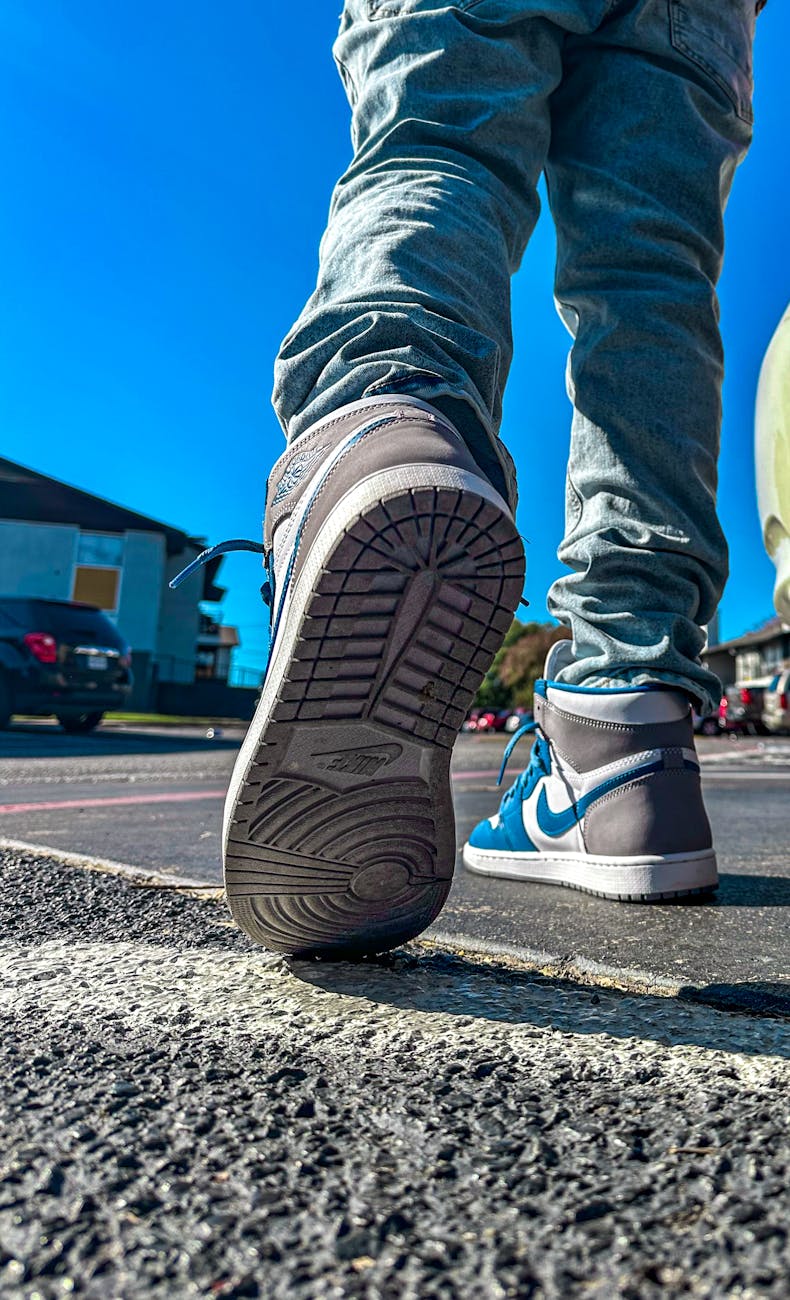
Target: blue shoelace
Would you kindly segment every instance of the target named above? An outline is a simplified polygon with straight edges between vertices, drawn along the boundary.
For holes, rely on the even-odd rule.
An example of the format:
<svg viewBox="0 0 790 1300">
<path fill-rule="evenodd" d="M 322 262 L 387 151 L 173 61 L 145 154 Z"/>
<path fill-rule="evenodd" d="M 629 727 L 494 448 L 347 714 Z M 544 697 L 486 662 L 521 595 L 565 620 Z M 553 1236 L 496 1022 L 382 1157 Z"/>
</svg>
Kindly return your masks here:
<svg viewBox="0 0 790 1300">
<path fill-rule="evenodd" d="M 263 544 L 247 539 L 229 539 L 204 550 L 169 582 L 169 587 L 174 590 L 186 579 L 212 559 L 230 552 L 245 551 L 260 554 L 266 557 L 266 549 Z M 268 608 L 272 609 L 274 596 L 273 583 L 273 575 L 270 556 L 266 559 L 267 577 L 261 587 L 261 596 Z"/>
<path fill-rule="evenodd" d="M 525 794 L 529 793 L 541 776 L 550 774 L 550 754 L 548 742 L 536 721 L 529 721 L 521 726 L 512 736 L 505 749 L 499 774 L 497 784 L 501 785 L 509 759 L 516 745 L 525 735 L 537 732 L 537 736 L 531 752 L 528 766 L 516 779 L 503 797 L 501 806 L 506 807 L 513 799 L 521 800 Z"/>
</svg>

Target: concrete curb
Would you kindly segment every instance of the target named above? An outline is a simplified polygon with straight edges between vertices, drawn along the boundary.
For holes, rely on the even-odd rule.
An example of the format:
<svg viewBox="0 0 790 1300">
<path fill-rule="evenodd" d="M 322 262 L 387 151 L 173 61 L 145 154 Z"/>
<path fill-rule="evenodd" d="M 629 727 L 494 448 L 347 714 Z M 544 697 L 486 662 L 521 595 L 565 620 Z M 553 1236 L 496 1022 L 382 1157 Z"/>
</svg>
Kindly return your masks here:
<svg viewBox="0 0 790 1300">
<path fill-rule="evenodd" d="M 108 859 L 71 852 L 52 847 L 0 836 L 0 850 L 30 853 L 38 857 L 54 860 L 64 865 L 88 871 L 93 871 L 120 877 L 135 885 L 158 889 L 180 890 L 185 893 L 198 893 L 203 897 L 223 899 L 225 893 L 221 888 L 208 883 L 171 873 L 153 871 Z"/>
<path fill-rule="evenodd" d="M 692 1001 L 737 1013 L 790 1018 L 790 995 L 779 994 L 772 986 L 700 985 L 672 979 L 647 970 L 596 962 L 573 953 L 557 953 L 523 946 L 492 942 L 460 932 L 433 929 L 407 947 L 412 951 L 445 953 L 479 961 L 482 967 L 496 962 L 511 969 L 557 979 L 569 979 L 591 988 L 611 989 L 635 994 Z M 0 837 L 0 849 L 30 854 L 81 870 L 111 875 L 151 890 L 164 890 L 224 903 L 224 891 L 221 887 L 172 873 L 152 871 L 109 859 L 93 857 L 18 840 Z"/>
</svg>

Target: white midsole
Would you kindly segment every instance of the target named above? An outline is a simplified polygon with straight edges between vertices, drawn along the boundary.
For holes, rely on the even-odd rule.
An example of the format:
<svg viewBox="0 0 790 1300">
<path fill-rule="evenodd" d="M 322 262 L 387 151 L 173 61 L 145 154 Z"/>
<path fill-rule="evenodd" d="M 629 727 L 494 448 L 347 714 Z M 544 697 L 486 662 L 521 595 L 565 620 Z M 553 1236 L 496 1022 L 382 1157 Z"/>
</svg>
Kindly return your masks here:
<svg viewBox="0 0 790 1300">
<path fill-rule="evenodd" d="M 419 463 L 385 470 L 364 478 L 339 500 L 322 525 L 291 591 L 287 593 L 278 634 L 272 649 L 262 694 L 233 769 L 224 807 L 223 826 L 223 843 L 226 849 L 235 805 L 268 724 L 280 684 L 292 655 L 303 614 L 313 592 L 316 580 L 330 554 L 349 525 L 369 507 L 401 490 L 406 491 L 418 488 L 448 488 L 472 492 L 492 502 L 506 514 L 510 513 L 504 500 L 484 478 L 453 467 Z"/>
<path fill-rule="evenodd" d="M 610 857 L 580 853 L 523 852 L 519 853 L 474 848 L 467 843 L 463 850 L 463 861 L 471 871 L 491 876 L 546 883 L 567 884 L 604 893 L 635 896 L 707 887 L 718 883 L 716 853 L 711 849 L 687 853 Z"/>
</svg>

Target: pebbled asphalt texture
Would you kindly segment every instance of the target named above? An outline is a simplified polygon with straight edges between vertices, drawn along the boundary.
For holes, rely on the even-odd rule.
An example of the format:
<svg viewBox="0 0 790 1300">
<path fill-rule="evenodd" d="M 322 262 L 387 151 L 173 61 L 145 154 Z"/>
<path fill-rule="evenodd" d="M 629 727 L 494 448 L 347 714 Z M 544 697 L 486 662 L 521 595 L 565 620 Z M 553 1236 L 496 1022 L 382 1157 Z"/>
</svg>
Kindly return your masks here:
<svg viewBox="0 0 790 1300">
<path fill-rule="evenodd" d="M 221 903 L 75 869 L 36 855 L 5 851 L 0 856 L 3 1117 L 0 1177 L 0 1291 L 5 1298 L 278 1297 L 628 1297 L 787 1297 L 790 1256 L 790 1022 L 776 1018 L 735 1014 L 676 998 L 634 994 L 547 977 L 519 966 L 418 944 L 380 961 L 357 964 L 286 963 L 255 948 L 233 928 Z"/>
</svg>

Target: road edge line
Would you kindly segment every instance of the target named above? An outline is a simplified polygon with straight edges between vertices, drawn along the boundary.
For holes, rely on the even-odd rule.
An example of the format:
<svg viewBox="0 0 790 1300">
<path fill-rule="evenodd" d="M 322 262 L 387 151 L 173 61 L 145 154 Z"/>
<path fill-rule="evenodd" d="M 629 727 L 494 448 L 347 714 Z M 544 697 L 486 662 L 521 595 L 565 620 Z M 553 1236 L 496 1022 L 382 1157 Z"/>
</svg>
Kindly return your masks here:
<svg viewBox="0 0 790 1300">
<path fill-rule="evenodd" d="M 37 856 L 50 858 L 67 866 L 111 875 L 153 888 L 175 889 L 182 892 L 200 891 L 201 896 L 223 898 L 225 892 L 220 886 L 167 872 L 160 872 L 110 859 L 72 852 L 51 846 L 33 843 L 8 837 L 0 837 L 0 851 L 25 852 Z"/>
<path fill-rule="evenodd" d="M 558 955 L 510 944 L 496 942 L 460 933 L 432 930 L 412 942 L 413 946 L 424 951 L 439 950 L 454 956 L 476 958 L 481 965 L 505 964 L 555 980 L 569 979 L 584 985 L 593 993 L 599 987 L 637 996 L 646 994 L 681 1001 L 734 1015 L 761 1016 L 785 1022 L 790 1014 L 785 1005 L 769 1006 L 746 999 L 724 997 L 708 986 L 696 984 L 691 980 L 677 981 L 647 971 L 613 967 L 574 955 Z M 198 896 L 201 900 L 224 901 L 224 890 L 218 886 L 169 873 L 151 871 L 129 864 L 0 836 L 0 849 L 48 858 L 73 868 L 107 874 L 143 887 L 172 890 L 184 896 Z"/>
<path fill-rule="evenodd" d="M 624 992 L 646 993 L 669 998 L 677 998 L 681 992 L 690 986 L 690 981 L 677 981 L 646 971 L 627 968 L 615 968 L 571 954 L 562 955 L 479 938 L 461 933 L 433 930 L 415 941 L 422 946 L 431 946 L 460 955 L 465 954 L 491 962 L 504 959 L 516 966 L 527 968 L 552 979 L 570 978 L 588 984 L 591 989 L 598 987 L 614 988 Z"/>
<path fill-rule="evenodd" d="M 643 970 L 615 967 L 573 954 L 559 955 L 446 931 L 432 930 L 415 941 L 418 946 L 440 950 L 461 957 L 467 956 L 483 963 L 507 963 L 553 980 L 571 980 L 594 992 L 597 988 L 615 990 L 627 995 L 662 997 L 738 1016 L 763 1017 L 786 1022 L 790 1016 L 787 1000 L 775 999 L 770 990 L 766 999 L 757 985 L 752 991 L 755 997 L 748 997 L 750 989 L 746 985 L 746 996 L 738 996 L 738 986 L 734 986 L 735 995 L 727 995 L 720 985 L 695 982 L 692 978 L 677 980 Z"/>
</svg>

